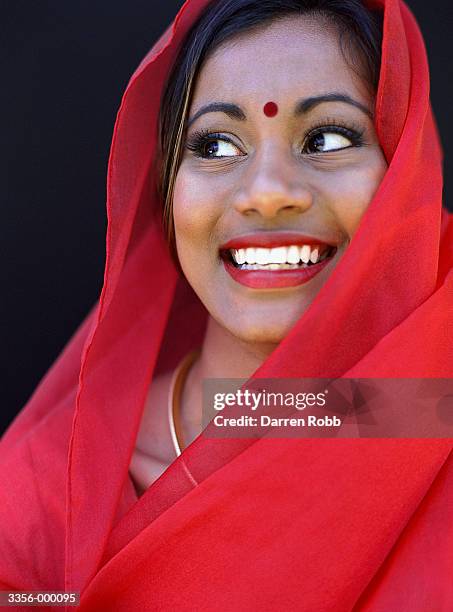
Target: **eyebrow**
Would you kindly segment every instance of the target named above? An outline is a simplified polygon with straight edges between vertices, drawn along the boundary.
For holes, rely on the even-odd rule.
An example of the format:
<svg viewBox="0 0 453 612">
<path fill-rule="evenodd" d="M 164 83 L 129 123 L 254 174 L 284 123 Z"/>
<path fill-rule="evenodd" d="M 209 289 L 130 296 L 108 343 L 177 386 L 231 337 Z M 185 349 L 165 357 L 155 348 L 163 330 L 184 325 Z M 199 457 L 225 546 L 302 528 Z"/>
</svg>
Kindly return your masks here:
<svg viewBox="0 0 453 612">
<path fill-rule="evenodd" d="M 373 113 L 365 106 L 352 98 L 348 94 L 336 93 L 335 92 L 306 98 L 297 101 L 294 112 L 296 117 L 306 114 L 322 103 L 333 102 L 340 102 L 348 104 L 357 108 L 367 115 L 369 118 L 373 118 Z M 234 120 L 245 121 L 247 117 L 242 108 L 236 104 L 223 102 L 214 102 L 201 107 L 188 121 L 188 128 L 200 117 L 205 114 L 213 112 L 222 112 Z"/>
<path fill-rule="evenodd" d="M 222 112 L 231 118 L 241 121 L 246 121 L 246 116 L 244 112 L 241 107 L 237 105 L 232 103 L 220 102 L 215 102 L 206 105 L 202 107 L 189 119 L 187 128 L 189 127 L 201 116 L 208 113 L 215 112 Z"/>
<path fill-rule="evenodd" d="M 308 112 L 321 103 L 330 102 L 342 102 L 348 104 L 357 108 L 367 115 L 368 117 L 373 118 L 373 114 L 371 110 L 361 103 L 355 100 L 346 94 L 338 93 L 330 93 L 299 100 L 296 105 L 295 115 L 297 116 Z"/>
</svg>

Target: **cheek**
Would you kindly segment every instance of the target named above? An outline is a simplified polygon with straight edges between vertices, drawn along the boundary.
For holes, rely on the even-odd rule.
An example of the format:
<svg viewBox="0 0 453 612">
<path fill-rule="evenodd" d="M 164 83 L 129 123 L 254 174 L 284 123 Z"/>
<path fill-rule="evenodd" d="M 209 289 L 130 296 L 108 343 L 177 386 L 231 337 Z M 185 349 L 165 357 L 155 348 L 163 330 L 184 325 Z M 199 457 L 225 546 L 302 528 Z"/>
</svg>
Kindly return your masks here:
<svg viewBox="0 0 453 612">
<path fill-rule="evenodd" d="M 338 175 L 326 182 L 326 186 L 329 190 L 330 195 L 329 200 L 332 204 L 332 210 L 337 222 L 351 239 L 356 231 L 381 182 L 387 168 L 387 165 L 382 155 L 378 155 L 372 164 L 368 163 L 353 170 L 349 169 L 344 171 L 341 176 Z"/>
<path fill-rule="evenodd" d="M 206 182 L 181 168 L 176 178 L 173 199 L 173 216 L 177 251 L 183 270 L 190 276 L 197 275 L 212 262 L 212 244 L 219 212 L 211 190 L 206 189 Z"/>
<path fill-rule="evenodd" d="M 206 217 L 203 213 L 204 205 L 204 198 L 202 193 L 195 183 L 184 171 L 180 170 L 176 178 L 173 199 L 173 217 L 177 242 L 183 242 L 189 240 L 197 240 L 197 235 L 203 231 L 203 227 L 206 222 Z"/>
</svg>

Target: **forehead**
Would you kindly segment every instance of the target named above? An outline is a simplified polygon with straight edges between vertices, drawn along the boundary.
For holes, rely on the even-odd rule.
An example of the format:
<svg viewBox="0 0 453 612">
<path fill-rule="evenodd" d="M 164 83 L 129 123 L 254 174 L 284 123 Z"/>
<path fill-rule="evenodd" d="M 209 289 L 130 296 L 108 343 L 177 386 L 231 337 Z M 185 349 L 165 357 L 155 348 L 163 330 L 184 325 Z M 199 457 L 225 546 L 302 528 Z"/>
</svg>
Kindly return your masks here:
<svg viewBox="0 0 453 612">
<path fill-rule="evenodd" d="M 278 20 L 254 30 L 244 32 L 218 47 L 209 57 L 199 73 L 193 99 L 194 105 L 205 100 L 223 97 L 247 99 L 251 96 L 258 96 L 267 99 L 280 99 L 286 96 L 307 95 L 334 90 L 348 91 L 362 98 L 366 98 L 366 90 L 353 70 L 345 59 L 339 45 L 339 32 L 335 27 L 324 20 L 316 20 L 312 17 L 296 16 Z"/>
</svg>

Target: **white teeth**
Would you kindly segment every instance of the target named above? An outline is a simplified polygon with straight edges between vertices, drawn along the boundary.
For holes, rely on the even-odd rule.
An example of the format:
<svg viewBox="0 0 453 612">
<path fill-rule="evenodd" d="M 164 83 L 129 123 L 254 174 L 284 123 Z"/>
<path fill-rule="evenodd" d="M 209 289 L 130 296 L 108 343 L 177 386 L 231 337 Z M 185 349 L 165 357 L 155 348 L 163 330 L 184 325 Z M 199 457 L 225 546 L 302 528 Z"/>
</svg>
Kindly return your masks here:
<svg viewBox="0 0 453 612">
<path fill-rule="evenodd" d="M 304 245 L 301 249 L 301 258 L 304 263 L 308 263 L 310 259 L 310 254 L 311 250 L 310 246 L 306 245 Z"/>
<path fill-rule="evenodd" d="M 266 267 L 270 270 L 277 270 L 281 269 L 282 265 L 283 264 L 279 264 L 273 263 L 274 264 L 270 264 Z"/>
<path fill-rule="evenodd" d="M 289 263 L 296 264 L 299 262 L 300 258 L 300 248 L 296 246 L 290 246 L 287 251 L 287 262 Z"/>
<path fill-rule="evenodd" d="M 246 253 L 245 249 L 234 250 L 234 257 L 235 259 L 238 264 L 244 264 L 246 261 Z"/>
<path fill-rule="evenodd" d="M 275 247 L 277 248 L 272 248 L 270 253 L 271 261 L 276 264 L 281 263 L 285 263 L 286 261 L 287 250 L 286 247 Z"/>
<path fill-rule="evenodd" d="M 319 255 L 319 250 L 316 248 L 311 252 L 310 259 L 312 263 L 317 263 Z"/>
<path fill-rule="evenodd" d="M 247 248 L 246 251 L 246 260 L 248 264 L 252 264 L 256 263 L 256 261 L 255 248 Z"/>
<path fill-rule="evenodd" d="M 321 245 L 306 245 L 300 246 L 294 245 L 271 248 L 251 247 L 231 250 L 232 257 L 238 265 L 253 264 L 265 266 L 269 269 L 279 269 L 279 265 L 284 264 L 289 264 L 294 265 L 299 264 L 300 260 L 306 265 L 310 262 L 314 264 L 318 263 L 326 258 L 329 252 L 328 248 L 324 250 L 320 257 Z"/>
<path fill-rule="evenodd" d="M 270 253 L 269 249 L 261 248 L 257 248 L 256 251 L 256 263 L 259 264 L 263 265 L 271 263 L 270 258 Z"/>
</svg>

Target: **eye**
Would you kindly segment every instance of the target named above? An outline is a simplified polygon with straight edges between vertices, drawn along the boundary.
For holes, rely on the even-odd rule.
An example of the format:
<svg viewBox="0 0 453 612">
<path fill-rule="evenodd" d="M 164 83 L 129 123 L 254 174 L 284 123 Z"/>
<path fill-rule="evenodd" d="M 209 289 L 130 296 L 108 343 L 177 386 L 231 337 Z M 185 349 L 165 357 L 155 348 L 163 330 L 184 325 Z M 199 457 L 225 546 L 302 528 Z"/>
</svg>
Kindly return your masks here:
<svg viewBox="0 0 453 612">
<path fill-rule="evenodd" d="M 339 126 L 327 126 L 311 132 L 306 138 L 303 147 L 303 152 L 308 154 L 332 152 L 337 151 L 355 146 L 360 146 L 362 143 L 362 136 L 358 132 Z"/>
<path fill-rule="evenodd" d="M 239 148 L 229 139 L 225 135 L 214 133 L 205 132 L 201 131 L 194 134 L 188 141 L 186 145 L 187 149 L 191 150 L 198 157 L 208 159 L 217 158 L 234 157 L 239 155 L 243 155 Z"/>
<path fill-rule="evenodd" d="M 212 139 L 207 141 L 204 146 L 203 151 L 206 152 L 206 156 L 221 157 L 225 157 L 234 156 L 238 151 L 237 147 L 230 142 L 223 140 L 219 138 Z"/>
</svg>

